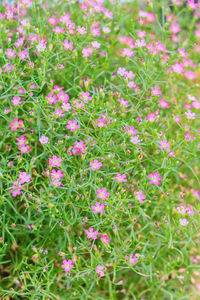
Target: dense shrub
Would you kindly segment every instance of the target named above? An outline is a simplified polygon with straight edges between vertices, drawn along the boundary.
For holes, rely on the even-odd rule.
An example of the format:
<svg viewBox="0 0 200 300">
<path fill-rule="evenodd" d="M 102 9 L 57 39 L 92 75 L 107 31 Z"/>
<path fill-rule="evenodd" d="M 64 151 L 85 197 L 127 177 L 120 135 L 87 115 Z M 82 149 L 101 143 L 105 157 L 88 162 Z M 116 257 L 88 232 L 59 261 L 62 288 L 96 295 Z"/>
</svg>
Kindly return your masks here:
<svg viewBox="0 0 200 300">
<path fill-rule="evenodd" d="M 21 0 L 0 5 L 0 103 L 1 126 L 0 153 L 0 219 L 1 223 L 0 242 L 0 299 L 200 299 L 199 257 L 199 165 L 200 131 L 199 122 L 200 44 L 200 17 L 199 4 L 192 0 L 152 1 L 122 3 L 99 0 L 69 1 L 53 1 Z"/>
</svg>

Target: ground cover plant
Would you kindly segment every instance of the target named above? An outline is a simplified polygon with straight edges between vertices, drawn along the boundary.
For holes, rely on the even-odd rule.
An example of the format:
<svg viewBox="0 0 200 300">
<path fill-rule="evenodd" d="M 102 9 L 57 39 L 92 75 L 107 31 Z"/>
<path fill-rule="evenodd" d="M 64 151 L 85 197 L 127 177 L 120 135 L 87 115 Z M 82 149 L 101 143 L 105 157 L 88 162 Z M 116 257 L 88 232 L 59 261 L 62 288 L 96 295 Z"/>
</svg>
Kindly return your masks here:
<svg viewBox="0 0 200 300">
<path fill-rule="evenodd" d="M 19 0 L 0 3 L 0 192 L 0 299 L 165 299 L 200 299 L 199 208 L 200 193 L 199 176 L 200 125 L 199 120 L 200 98 L 200 5 L 192 0 L 111 2 L 102 0 L 60 1 Z"/>
</svg>

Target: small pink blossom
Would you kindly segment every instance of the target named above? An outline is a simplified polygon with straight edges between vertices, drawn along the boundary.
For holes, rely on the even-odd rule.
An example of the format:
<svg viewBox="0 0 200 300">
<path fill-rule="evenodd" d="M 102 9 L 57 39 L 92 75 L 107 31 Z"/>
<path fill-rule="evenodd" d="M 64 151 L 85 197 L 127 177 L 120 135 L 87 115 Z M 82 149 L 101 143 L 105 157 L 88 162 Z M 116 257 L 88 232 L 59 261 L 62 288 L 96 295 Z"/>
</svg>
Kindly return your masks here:
<svg viewBox="0 0 200 300">
<path fill-rule="evenodd" d="M 22 103 L 21 101 L 21 97 L 18 96 L 17 98 L 15 95 L 11 101 L 15 107 L 16 106 L 17 106 Z"/>
<path fill-rule="evenodd" d="M 16 144 L 20 146 L 21 145 L 25 145 L 27 142 L 27 140 L 24 136 L 20 136 L 22 137 L 17 138 L 17 143 Z"/>
<path fill-rule="evenodd" d="M 129 126 L 125 127 L 126 131 L 127 134 L 130 135 L 134 136 L 135 135 L 138 133 L 138 130 L 134 129 L 134 127 L 133 126 L 127 127 Z"/>
<path fill-rule="evenodd" d="M 92 99 L 92 95 L 91 97 L 89 92 L 86 92 L 82 91 L 80 97 L 81 100 L 83 100 L 83 102 L 87 104 L 89 100 L 90 102 Z"/>
<path fill-rule="evenodd" d="M 185 73 L 185 77 L 190 80 L 193 81 L 195 81 L 193 80 L 198 77 L 197 76 L 193 71 L 186 71 Z"/>
<path fill-rule="evenodd" d="M 66 38 L 62 44 L 63 45 L 65 50 L 73 50 L 73 42 L 69 42 Z"/>
<path fill-rule="evenodd" d="M 140 29 L 137 34 L 138 37 L 142 38 L 146 37 L 146 31 L 142 31 Z"/>
<path fill-rule="evenodd" d="M 142 200 L 146 199 L 146 196 L 144 195 L 142 190 L 138 191 L 134 191 L 135 199 L 139 201 L 140 203 L 144 203 L 144 201 Z"/>
<path fill-rule="evenodd" d="M 108 193 L 106 188 L 99 189 L 98 187 L 97 192 L 97 198 L 101 198 L 99 199 L 104 200 L 109 197 L 109 193 Z"/>
<path fill-rule="evenodd" d="M 116 177 L 113 178 L 120 183 L 125 182 L 127 182 L 126 174 L 119 175 L 121 174 L 119 173 L 117 173 Z"/>
<path fill-rule="evenodd" d="M 12 58 L 16 57 L 15 50 L 13 50 L 9 48 L 8 48 L 6 52 L 5 51 L 5 55 L 9 58 L 11 58 L 14 57 Z"/>
<path fill-rule="evenodd" d="M 44 136 L 41 136 L 39 140 L 41 144 L 47 144 L 49 142 L 49 138 L 43 135 Z"/>
<path fill-rule="evenodd" d="M 189 109 L 188 112 L 185 112 L 185 116 L 186 115 L 188 120 L 193 119 L 195 119 L 195 115 L 197 114 L 191 112 Z"/>
<path fill-rule="evenodd" d="M 68 129 L 72 132 L 73 132 L 80 127 L 78 124 L 79 123 L 75 120 L 71 120 L 73 121 L 68 121 L 68 125 L 65 127 Z"/>
<path fill-rule="evenodd" d="M 52 155 L 54 156 L 50 159 L 49 160 L 49 164 L 53 167 L 60 167 L 61 165 L 62 159 L 56 156 L 56 155 Z"/>
<path fill-rule="evenodd" d="M 70 271 L 74 266 L 71 259 L 67 260 L 63 260 L 62 268 L 66 271 L 64 272 L 66 272 Z"/>
<path fill-rule="evenodd" d="M 111 31 L 109 27 L 103 27 L 103 32 L 106 33 L 110 33 Z"/>
<path fill-rule="evenodd" d="M 98 49 L 100 48 L 101 44 L 96 41 L 94 41 L 91 43 L 93 48 Z"/>
<path fill-rule="evenodd" d="M 85 35 L 87 32 L 85 28 L 86 27 L 81 27 L 80 24 L 77 28 L 77 30 L 81 35 Z"/>
<path fill-rule="evenodd" d="M 105 275 L 104 274 L 106 270 L 105 266 L 99 265 L 96 267 L 96 272 L 100 278 L 101 277 Z"/>
<path fill-rule="evenodd" d="M 165 138 L 164 140 L 159 142 L 160 146 L 160 148 L 165 150 L 166 151 L 170 151 L 170 145 Z"/>
<path fill-rule="evenodd" d="M 52 95 L 52 93 L 48 93 L 48 96 L 45 97 L 48 102 L 48 104 L 58 103 L 57 102 L 57 95 Z"/>
<path fill-rule="evenodd" d="M 144 39 L 139 40 L 138 38 L 135 42 L 135 46 L 139 47 L 143 47 L 146 46 L 146 43 Z"/>
<path fill-rule="evenodd" d="M 185 226 L 186 226 L 190 223 L 187 221 L 188 220 L 184 218 L 179 220 L 180 225 Z"/>
<path fill-rule="evenodd" d="M 100 169 L 102 165 L 102 163 L 97 160 L 92 161 L 94 162 L 90 162 L 91 170 L 94 171 Z"/>
<path fill-rule="evenodd" d="M 183 65 L 178 63 L 177 61 L 173 66 L 172 64 L 172 68 L 174 72 L 180 74 L 184 72 L 184 70 Z"/>
<path fill-rule="evenodd" d="M 59 180 L 64 176 L 61 170 L 56 171 L 55 169 L 52 169 L 52 171 L 50 175 L 53 180 Z"/>
<path fill-rule="evenodd" d="M 23 172 L 19 174 L 20 185 L 21 184 L 30 182 L 31 178 L 31 175 L 26 173 L 27 172 Z"/>
<path fill-rule="evenodd" d="M 89 47 L 87 48 L 83 48 L 82 52 L 82 56 L 85 57 L 89 57 L 93 52 L 93 48 Z"/>
<path fill-rule="evenodd" d="M 169 103 L 164 100 L 164 98 L 163 98 L 158 101 L 158 102 L 161 107 L 161 108 L 166 109 L 164 108 L 169 108 Z"/>
<path fill-rule="evenodd" d="M 135 264 L 137 262 L 138 258 L 135 254 L 134 256 L 133 253 L 132 253 L 129 258 L 128 254 L 126 257 L 128 265 L 129 264 Z"/>
<path fill-rule="evenodd" d="M 85 232 L 87 236 L 88 239 L 91 239 L 96 240 L 99 233 L 97 232 L 99 231 L 93 231 L 95 230 L 91 227 L 90 226 L 89 230 L 85 230 Z"/>
<path fill-rule="evenodd" d="M 19 146 L 18 149 L 19 149 L 21 153 L 29 153 L 30 152 L 29 148 L 30 150 L 30 146 L 29 145 L 25 145 L 23 144 Z"/>
<path fill-rule="evenodd" d="M 110 239 L 107 234 L 104 234 L 100 236 L 102 242 L 105 243 L 109 243 L 110 241 Z"/>
<path fill-rule="evenodd" d="M 153 95 L 158 96 L 162 94 L 162 92 L 160 91 L 158 86 L 154 87 L 151 87 L 151 95 Z"/>
<path fill-rule="evenodd" d="M 14 182 L 12 188 L 11 186 L 11 190 L 10 190 L 13 197 L 16 197 L 21 194 L 21 185 L 18 180 Z"/>
<path fill-rule="evenodd" d="M 94 207 L 94 205 L 92 206 L 91 207 L 93 211 L 95 214 L 99 213 L 103 213 L 105 205 L 104 205 L 99 202 L 96 202 Z"/>
<path fill-rule="evenodd" d="M 162 179 L 162 178 L 159 174 L 158 172 L 154 172 L 154 174 L 150 173 L 148 176 L 150 180 L 151 178 L 150 182 L 151 184 L 155 184 L 157 187 L 159 185 L 159 181 L 163 180 Z"/>
<path fill-rule="evenodd" d="M 22 120 L 18 120 L 18 118 L 14 118 L 13 122 L 10 122 L 10 124 L 11 130 L 16 131 L 18 129 L 20 129 L 24 127 L 23 121 Z"/>
<path fill-rule="evenodd" d="M 173 34 L 176 34 L 181 31 L 181 28 L 179 24 L 171 24 L 170 28 L 169 28 L 171 32 L 172 30 Z"/>
<path fill-rule="evenodd" d="M 130 138 L 130 142 L 136 145 L 139 143 L 140 143 L 140 138 L 139 140 L 138 136 L 135 136 Z"/>
<path fill-rule="evenodd" d="M 175 157 L 175 152 L 173 151 L 169 153 L 168 156 L 171 157 Z"/>
</svg>

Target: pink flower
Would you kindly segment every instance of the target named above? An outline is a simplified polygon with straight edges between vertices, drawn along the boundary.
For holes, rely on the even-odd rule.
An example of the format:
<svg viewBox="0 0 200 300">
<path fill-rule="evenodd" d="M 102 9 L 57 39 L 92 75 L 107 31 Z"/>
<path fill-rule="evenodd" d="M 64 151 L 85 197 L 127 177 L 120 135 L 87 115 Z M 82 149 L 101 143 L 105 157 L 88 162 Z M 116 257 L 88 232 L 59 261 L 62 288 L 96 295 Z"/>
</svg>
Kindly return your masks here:
<svg viewBox="0 0 200 300">
<path fill-rule="evenodd" d="M 47 144 L 49 140 L 49 138 L 43 135 L 44 136 L 41 136 L 39 140 L 41 144 Z"/>
<path fill-rule="evenodd" d="M 188 206 L 179 206 L 181 207 L 176 207 L 178 213 L 182 215 L 189 214 L 187 215 L 191 216 L 195 214 L 194 210 L 192 210 L 191 206 L 186 207 Z"/>
<path fill-rule="evenodd" d="M 184 48 L 179 49 L 181 48 L 178 48 L 178 50 L 179 54 L 183 57 L 185 57 L 188 55 L 187 51 L 186 53 Z"/>
<path fill-rule="evenodd" d="M 85 232 L 87 236 L 88 239 L 91 239 L 96 240 L 99 233 L 97 232 L 99 231 L 93 231 L 95 230 L 91 227 L 90 226 L 89 230 L 85 230 Z"/>
<path fill-rule="evenodd" d="M 154 87 L 151 87 L 151 95 L 153 95 L 158 96 L 162 94 L 162 92 L 160 91 L 158 86 Z"/>
<path fill-rule="evenodd" d="M 78 142 L 76 141 L 74 146 L 72 146 L 72 151 L 74 156 L 75 156 L 81 153 L 84 154 L 86 154 L 86 150 L 85 152 L 86 147 L 83 141 Z"/>
<path fill-rule="evenodd" d="M 85 28 L 86 27 L 81 27 L 80 24 L 77 28 L 77 30 L 81 35 L 85 35 L 87 32 Z"/>
<path fill-rule="evenodd" d="M 93 48 L 89 47 L 87 48 L 83 48 L 82 52 L 82 56 L 85 57 L 89 57 L 93 52 Z"/>
<path fill-rule="evenodd" d="M 106 33 L 110 33 L 111 32 L 110 28 L 106 27 L 103 27 L 103 32 Z"/>
<path fill-rule="evenodd" d="M 195 81 L 193 80 L 198 77 L 197 76 L 193 71 L 186 71 L 185 73 L 185 77 L 190 80 L 193 81 Z"/>
<path fill-rule="evenodd" d="M 8 48 L 6 52 L 5 51 L 5 55 L 9 58 L 14 57 L 16 57 L 15 50 L 13 50 L 9 48 Z"/>
<path fill-rule="evenodd" d="M 95 205 L 96 206 L 91 206 L 92 209 L 95 214 L 99 213 L 103 213 L 105 205 L 101 204 L 100 202 L 96 202 Z"/>
<path fill-rule="evenodd" d="M 158 142 L 160 143 L 160 147 L 161 149 L 165 149 L 166 151 L 170 151 L 170 144 L 168 143 L 166 139 L 165 140 Z"/>
<path fill-rule="evenodd" d="M 48 93 L 48 96 L 44 97 L 47 99 L 49 105 L 50 104 L 57 103 L 57 95 L 52 95 L 52 93 Z"/>
<path fill-rule="evenodd" d="M 179 220 L 180 225 L 185 226 L 186 226 L 190 223 L 187 221 L 188 220 L 184 218 Z"/>
<path fill-rule="evenodd" d="M 173 66 L 172 64 L 172 68 L 174 72 L 180 74 L 184 72 L 184 68 L 183 67 L 181 63 L 180 65 L 177 61 Z"/>
<path fill-rule="evenodd" d="M 97 27 L 95 27 L 91 26 L 91 30 L 90 33 L 91 33 L 93 37 L 98 36 L 100 36 L 100 29 Z"/>
<path fill-rule="evenodd" d="M 21 60 L 25 61 L 24 60 L 28 58 L 28 51 L 26 50 L 23 51 L 19 50 L 19 52 L 18 56 Z"/>
<path fill-rule="evenodd" d="M 57 94 L 57 96 L 58 100 L 64 103 L 67 103 L 69 99 L 69 95 L 68 94 L 63 92 L 62 90 L 61 92 Z M 57 92 L 57 89 L 54 89 L 55 92 Z"/>
<path fill-rule="evenodd" d="M 101 44 L 96 41 L 94 41 L 91 43 L 93 48 L 98 49 L 100 48 Z"/>
<path fill-rule="evenodd" d="M 104 274 L 106 270 L 105 266 L 99 265 L 96 267 L 96 272 L 99 276 L 100 277 L 104 276 Z"/>
<path fill-rule="evenodd" d="M 135 199 L 137 199 L 140 203 L 144 203 L 144 201 L 143 200 L 147 198 L 145 197 L 147 196 L 143 195 L 143 191 L 141 190 L 139 191 L 134 191 Z"/>
<path fill-rule="evenodd" d="M 64 28 L 57 26 L 51 30 L 56 34 L 63 33 L 65 32 Z"/>
<path fill-rule="evenodd" d="M 21 97 L 15 97 L 15 95 L 11 101 L 15 107 L 16 106 L 17 106 L 22 103 L 21 101 Z"/>
<path fill-rule="evenodd" d="M 100 169 L 102 165 L 102 163 L 97 160 L 92 161 L 94 162 L 90 162 L 91 170 L 94 171 Z"/>
<path fill-rule="evenodd" d="M 133 253 L 129 256 L 131 257 L 127 256 L 126 257 L 128 265 L 129 264 L 135 264 L 137 262 L 138 258 L 135 254 L 133 257 Z"/>
<path fill-rule="evenodd" d="M 11 193 L 13 197 L 18 197 L 16 196 L 21 194 L 21 190 L 20 186 L 13 185 L 11 189 Z"/>
<path fill-rule="evenodd" d="M 168 156 L 171 157 L 175 157 L 175 152 L 173 151 L 169 153 Z"/>
<path fill-rule="evenodd" d="M 50 159 L 49 160 L 49 164 L 53 167 L 60 167 L 61 165 L 62 159 L 56 156 L 56 155 L 52 155 L 54 156 Z"/>
<path fill-rule="evenodd" d="M 130 135 L 134 136 L 135 135 L 138 133 L 138 130 L 134 129 L 133 125 L 132 127 L 131 125 L 129 129 L 129 127 L 125 127 L 126 131 L 127 134 Z"/>
<path fill-rule="evenodd" d="M 138 38 L 135 42 L 135 46 L 139 47 L 143 47 L 146 46 L 146 43 L 144 39 L 139 40 Z"/>
<path fill-rule="evenodd" d="M 169 108 L 169 103 L 164 100 L 164 98 L 163 98 L 158 101 L 158 102 L 161 107 L 161 108 L 166 109 L 164 108 Z"/>
<path fill-rule="evenodd" d="M 64 176 L 61 170 L 56 171 L 55 169 L 52 169 L 52 171 L 50 175 L 52 179 L 57 181 L 58 180 L 59 180 Z"/>
<path fill-rule="evenodd" d="M 99 189 L 98 187 L 97 192 L 97 198 L 101 198 L 99 199 L 104 200 L 108 197 L 109 197 L 109 193 L 108 193 L 106 188 Z"/>
<path fill-rule="evenodd" d="M 179 24 L 171 24 L 170 28 L 169 28 L 171 32 L 172 30 L 173 34 L 177 34 L 180 30 L 181 32 L 181 28 Z"/>
<path fill-rule="evenodd" d="M 24 136 L 20 136 L 22 137 L 17 138 L 17 143 L 16 144 L 20 146 L 21 145 L 25 145 L 27 142 L 27 140 Z"/>
<path fill-rule="evenodd" d="M 116 177 L 113 178 L 116 180 L 120 183 L 125 182 L 127 182 L 126 174 L 119 175 L 121 174 L 119 173 L 118 172 Z"/>
<path fill-rule="evenodd" d="M 71 259 L 67 260 L 63 260 L 62 268 L 66 271 L 64 272 L 68 272 L 69 271 L 74 267 Z"/>
<path fill-rule="evenodd" d="M 23 144 L 19 146 L 18 149 L 19 149 L 21 153 L 29 153 L 30 152 L 29 148 L 30 150 L 30 146 L 28 145 Z"/>
<path fill-rule="evenodd" d="M 20 185 L 21 184 L 30 182 L 31 178 L 31 175 L 26 173 L 27 172 L 23 172 L 19 174 Z"/>
<path fill-rule="evenodd" d="M 80 99 L 84 101 L 84 103 L 86 103 L 87 104 L 89 100 L 90 102 L 92 99 L 92 95 L 91 97 L 89 92 L 83 92 L 82 90 L 80 97 Z"/>
<path fill-rule="evenodd" d="M 157 187 L 159 185 L 159 181 L 163 180 L 162 179 L 162 178 L 159 174 L 158 172 L 154 172 L 154 174 L 150 173 L 148 176 L 150 180 L 151 178 L 150 182 L 151 184 L 155 184 Z"/>
<path fill-rule="evenodd" d="M 68 129 L 72 132 L 73 132 L 80 127 L 78 124 L 79 123 L 75 120 L 71 120 L 73 121 L 68 121 L 68 125 L 65 127 Z"/>
<path fill-rule="evenodd" d="M 100 236 L 102 242 L 105 243 L 109 243 L 110 241 L 110 239 L 107 234 L 104 234 Z"/>
<path fill-rule="evenodd" d="M 56 108 L 55 112 L 53 114 L 59 118 L 65 116 L 65 112 L 64 114 L 62 109 L 60 109 Z"/>
<path fill-rule="evenodd" d="M 195 119 L 195 113 L 192 113 L 189 109 L 188 112 L 185 112 L 185 116 L 186 115 L 188 120 L 191 119 Z"/>
<path fill-rule="evenodd" d="M 73 42 L 69 42 L 66 38 L 64 41 L 65 42 L 61 44 L 63 45 L 65 50 L 73 50 Z"/>
<path fill-rule="evenodd" d="M 9 168 L 10 167 L 15 163 L 12 161 L 10 161 L 8 164 Z"/>
<path fill-rule="evenodd" d="M 46 42 L 47 41 L 44 40 L 40 41 L 38 45 L 36 47 L 37 51 L 40 52 L 44 52 L 46 48 Z"/>
<path fill-rule="evenodd" d="M 65 102 L 63 102 L 62 105 L 62 109 L 65 111 L 69 111 L 71 109 L 71 105 L 69 103 Z"/>
<path fill-rule="evenodd" d="M 102 127 L 106 127 L 106 119 L 104 118 L 100 118 L 96 121 L 98 122 L 94 124 L 95 126 Z"/>
<path fill-rule="evenodd" d="M 20 129 L 24 127 L 23 121 L 22 120 L 18 120 L 18 118 L 14 118 L 13 122 L 10 122 L 10 124 L 11 130 L 16 131 L 18 129 Z"/>
<path fill-rule="evenodd" d="M 142 31 L 140 29 L 137 34 L 138 37 L 142 38 L 146 37 L 146 31 Z"/>
<path fill-rule="evenodd" d="M 55 15 L 53 15 L 49 18 L 48 19 L 48 23 L 52 25 L 53 26 L 54 26 L 60 21 L 57 20 Z"/>
<path fill-rule="evenodd" d="M 139 140 L 138 136 L 135 136 L 130 138 L 130 142 L 136 145 L 139 143 L 140 143 L 140 138 Z"/>
<path fill-rule="evenodd" d="M 131 57 L 135 54 L 134 53 L 130 48 L 124 48 L 121 52 L 120 50 L 121 56 L 122 56 L 125 57 L 123 56 Z"/>
</svg>

